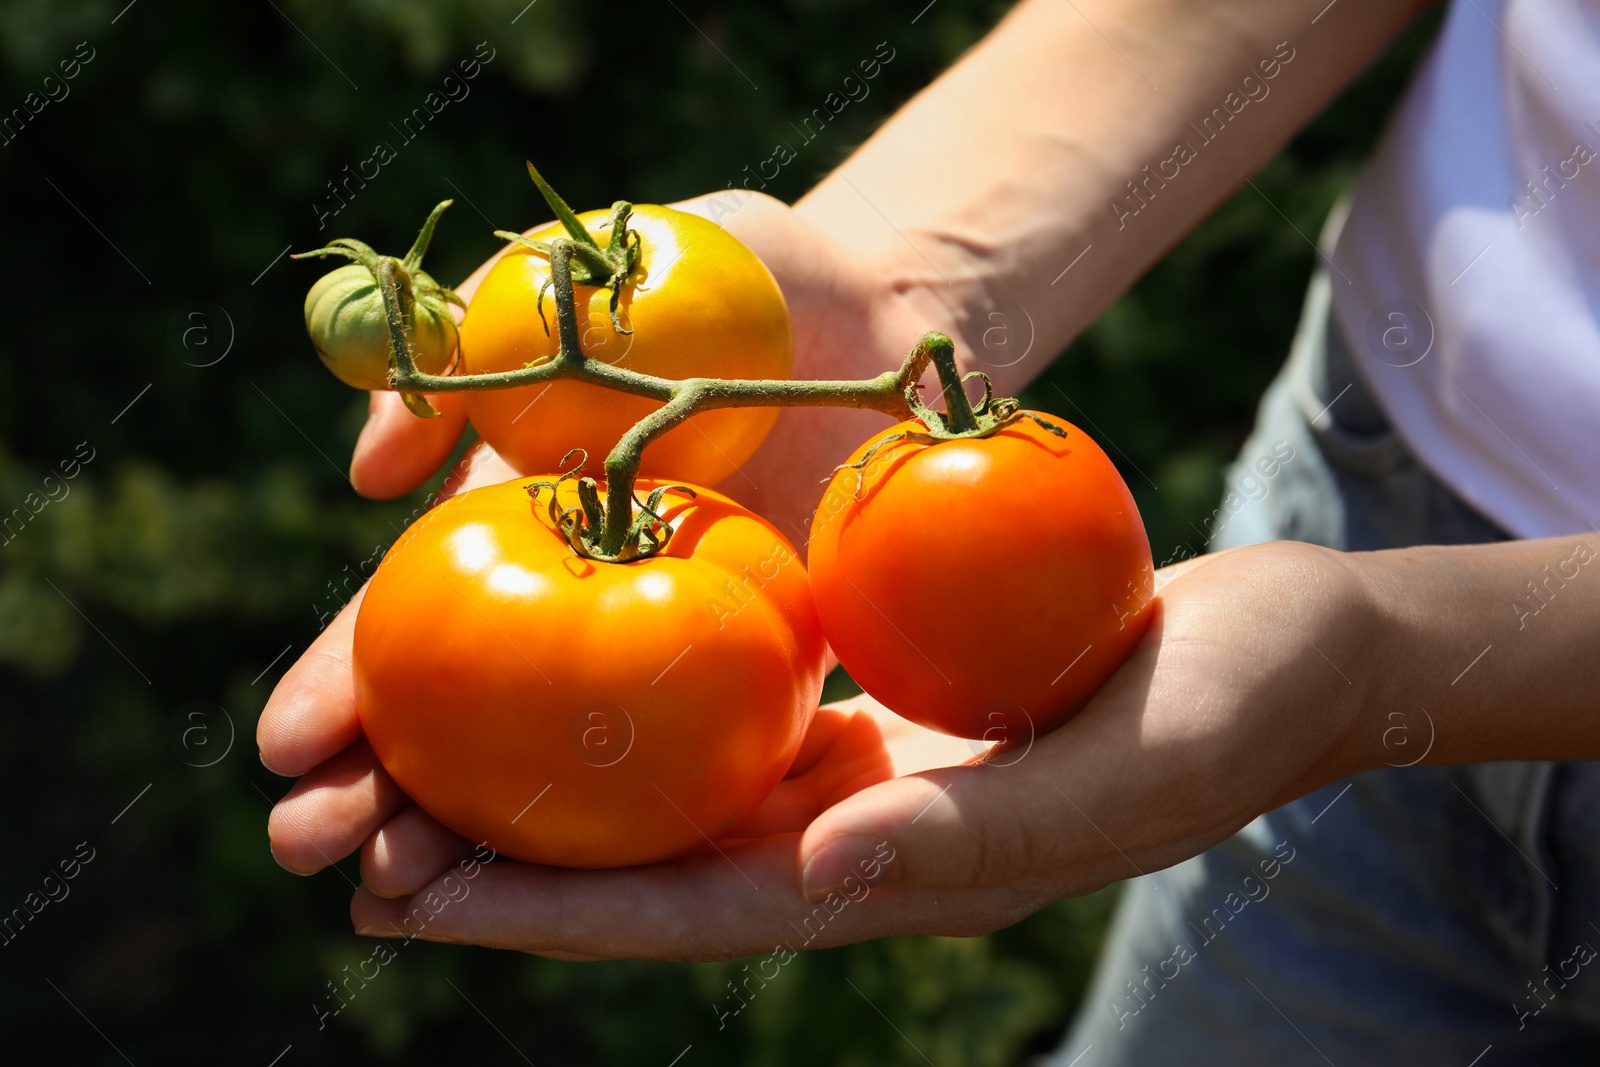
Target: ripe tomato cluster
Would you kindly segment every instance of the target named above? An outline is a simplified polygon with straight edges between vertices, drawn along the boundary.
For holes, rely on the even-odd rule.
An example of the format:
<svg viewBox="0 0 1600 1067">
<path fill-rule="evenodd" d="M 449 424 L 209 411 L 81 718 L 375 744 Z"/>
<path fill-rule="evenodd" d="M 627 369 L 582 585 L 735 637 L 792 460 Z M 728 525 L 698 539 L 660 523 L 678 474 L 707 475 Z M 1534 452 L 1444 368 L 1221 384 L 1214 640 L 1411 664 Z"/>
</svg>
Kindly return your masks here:
<svg viewBox="0 0 1600 1067">
<path fill-rule="evenodd" d="M 954 416 L 922 408 L 914 384 L 927 364 L 909 359 L 900 379 L 855 383 L 882 392 L 880 408 L 914 415 L 864 443 L 835 473 L 811 526 L 809 574 L 796 549 L 767 521 L 710 488 L 752 454 L 768 433 L 791 364 L 788 313 L 776 282 L 754 255 L 714 224 L 664 207 L 617 205 L 608 255 L 562 243 L 560 225 L 581 242 L 606 227 L 604 212 L 575 216 L 546 189 L 562 220 L 510 250 L 489 272 L 460 325 L 455 374 L 492 376 L 496 387 L 467 392 L 466 409 L 479 432 L 528 477 L 460 494 L 426 513 L 391 548 L 368 586 L 354 633 L 356 702 L 366 736 L 391 777 L 424 809 L 459 834 L 529 863 L 595 868 L 650 863 L 709 846 L 758 807 L 791 767 L 819 699 L 827 645 L 870 696 L 931 730 L 1020 746 L 1077 712 L 1134 648 L 1151 620 L 1152 557 L 1132 496 L 1106 455 L 1077 428 L 1009 401 L 969 408 L 946 340 L 940 372 Z M 357 262 L 306 305 L 319 353 L 342 351 L 345 380 L 445 384 L 434 319 L 401 311 L 393 263 L 350 241 Z M 633 376 L 583 373 L 522 385 L 572 343 L 576 318 L 582 355 Z M 418 269 L 436 211 L 406 262 L 412 293 L 435 316 L 449 297 Z M 560 336 L 539 327 L 552 278 L 566 319 Z M 716 379 L 718 403 L 696 408 L 683 380 Z M 316 334 L 339 321 L 360 325 L 359 345 Z M 374 364 L 381 320 L 404 352 Z M 726 403 L 741 379 L 760 379 L 747 404 Z M 382 287 L 385 313 L 377 315 L 360 270 Z M 562 274 L 578 259 L 591 265 L 581 277 Z M 641 437 L 675 403 L 684 410 Z M 558 476 L 569 452 L 582 458 Z"/>
</svg>

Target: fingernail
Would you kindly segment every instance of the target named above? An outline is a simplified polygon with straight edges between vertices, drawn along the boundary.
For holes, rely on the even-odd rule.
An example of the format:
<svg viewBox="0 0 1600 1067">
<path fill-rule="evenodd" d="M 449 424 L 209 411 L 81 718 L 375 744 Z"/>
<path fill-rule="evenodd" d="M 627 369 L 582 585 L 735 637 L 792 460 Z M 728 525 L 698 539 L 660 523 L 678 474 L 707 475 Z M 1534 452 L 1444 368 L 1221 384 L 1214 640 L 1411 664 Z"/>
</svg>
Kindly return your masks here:
<svg viewBox="0 0 1600 1067">
<path fill-rule="evenodd" d="M 831 894 L 852 895 L 867 887 L 885 882 L 888 874 L 888 863 L 893 859 L 894 851 L 885 841 L 852 834 L 842 834 L 831 839 L 812 854 L 805 864 L 801 876 L 801 894 L 809 903 L 819 903 Z"/>
</svg>

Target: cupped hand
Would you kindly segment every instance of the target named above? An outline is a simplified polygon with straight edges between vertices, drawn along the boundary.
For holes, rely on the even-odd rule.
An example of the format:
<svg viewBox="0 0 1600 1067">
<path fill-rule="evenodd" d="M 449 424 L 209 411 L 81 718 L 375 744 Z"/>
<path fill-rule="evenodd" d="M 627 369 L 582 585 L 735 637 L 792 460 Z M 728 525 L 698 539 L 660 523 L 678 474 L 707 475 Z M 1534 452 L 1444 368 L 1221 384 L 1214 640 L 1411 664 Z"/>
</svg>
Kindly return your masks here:
<svg viewBox="0 0 1600 1067">
<path fill-rule="evenodd" d="M 263 719 L 263 754 L 280 771 L 311 771 L 273 814 L 273 843 L 281 862 L 308 872 L 360 846 L 364 884 L 352 900 L 352 918 L 361 933 L 472 943 L 566 958 L 708 959 L 825 946 L 898 933 L 978 934 L 1007 925 L 1056 900 L 1175 863 L 1221 840 L 1263 812 L 1377 762 L 1363 723 L 1379 632 L 1357 557 L 1284 542 L 1233 551 L 1164 571 L 1157 618 L 1131 658 L 1079 715 L 1049 735 L 975 758 L 972 744 L 927 733 L 860 699 L 820 712 L 791 778 L 732 836 L 697 854 L 647 867 L 578 872 L 509 862 L 471 865 L 472 846 L 408 805 L 360 742 L 347 682 L 348 618 L 286 676 Z M 312 706 L 317 730 L 291 711 Z"/>
<path fill-rule="evenodd" d="M 280 681 L 257 727 L 261 757 L 272 770 L 301 779 L 274 808 L 269 827 L 275 856 L 290 870 L 309 874 L 361 848 L 370 887 L 391 897 L 433 876 L 436 858 L 462 852 L 465 845 L 414 807 L 389 780 L 362 738 L 354 706 L 350 659 L 358 594 Z M 752 248 L 772 270 L 791 306 L 797 376 L 866 378 L 896 364 L 926 328 L 953 329 L 953 314 L 925 292 L 894 282 L 894 270 L 853 255 L 784 204 L 763 195 L 722 193 L 675 205 L 718 222 Z M 874 780 L 936 764 L 925 752 L 895 758 L 884 747 L 949 749 L 950 739 L 912 738 L 915 729 L 886 713 L 832 709 L 819 715 L 799 768 L 748 825 L 764 835 L 780 824 L 796 832 L 830 801 Z M 803 549 L 809 519 L 828 472 L 882 423 L 881 415 L 843 410 L 820 412 L 793 409 L 782 412 L 764 448 L 721 488 L 765 514 Z M 440 417 L 424 420 L 411 415 L 393 393 L 371 393 L 368 420 L 355 446 L 349 475 L 356 489 L 369 497 L 391 498 L 413 490 L 445 463 L 466 424 L 463 408 L 452 393 L 431 397 Z M 442 496 L 528 473 L 514 470 L 483 442 L 478 442 L 446 481 Z M 456 291 L 468 302 L 499 254 L 477 269 Z"/>
</svg>

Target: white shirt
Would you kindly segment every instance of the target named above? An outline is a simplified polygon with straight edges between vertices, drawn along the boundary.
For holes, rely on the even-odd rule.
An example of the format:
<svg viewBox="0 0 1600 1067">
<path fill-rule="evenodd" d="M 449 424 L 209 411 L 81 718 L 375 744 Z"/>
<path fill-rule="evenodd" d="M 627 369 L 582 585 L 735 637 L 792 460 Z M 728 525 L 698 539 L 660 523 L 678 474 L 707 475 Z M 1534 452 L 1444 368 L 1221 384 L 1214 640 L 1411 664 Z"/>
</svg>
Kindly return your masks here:
<svg viewBox="0 0 1600 1067">
<path fill-rule="evenodd" d="M 1455 0 L 1437 40 L 1356 187 L 1349 217 L 1330 256 L 1334 315 L 1379 402 L 1422 463 L 1484 514 L 1518 537 L 1550 536 L 1594 529 L 1600 522 L 1600 17 L 1600 0 Z"/>
</svg>

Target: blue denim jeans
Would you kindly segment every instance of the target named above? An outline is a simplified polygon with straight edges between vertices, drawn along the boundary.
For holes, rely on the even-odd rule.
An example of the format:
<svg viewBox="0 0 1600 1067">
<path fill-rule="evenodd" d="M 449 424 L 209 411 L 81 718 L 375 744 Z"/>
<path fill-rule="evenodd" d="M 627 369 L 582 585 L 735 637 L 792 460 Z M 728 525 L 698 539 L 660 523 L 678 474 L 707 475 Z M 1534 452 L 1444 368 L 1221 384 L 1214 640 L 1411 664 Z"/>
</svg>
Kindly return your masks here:
<svg viewBox="0 0 1600 1067">
<path fill-rule="evenodd" d="M 1424 706 L 1402 709 L 1391 747 L 1396 768 L 1361 774 L 1270 812 L 1203 855 L 1129 883 L 1078 1019 L 1048 1063 L 1054 1067 L 1186 1064 L 1445 1065 L 1600 1065 L 1600 764 L 1519 762 L 1457 767 L 1399 767 L 1421 756 L 1430 732 Z M 1421 544 L 1477 543 L 1506 537 L 1417 463 L 1372 399 L 1327 313 L 1328 282 L 1314 280 L 1290 359 L 1262 401 L 1255 430 L 1228 476 L 1229 503 L 1212 548 L 1293 538 L 1351 551 Z"/>
</svg>

